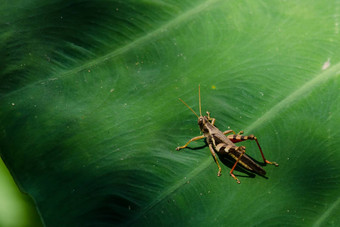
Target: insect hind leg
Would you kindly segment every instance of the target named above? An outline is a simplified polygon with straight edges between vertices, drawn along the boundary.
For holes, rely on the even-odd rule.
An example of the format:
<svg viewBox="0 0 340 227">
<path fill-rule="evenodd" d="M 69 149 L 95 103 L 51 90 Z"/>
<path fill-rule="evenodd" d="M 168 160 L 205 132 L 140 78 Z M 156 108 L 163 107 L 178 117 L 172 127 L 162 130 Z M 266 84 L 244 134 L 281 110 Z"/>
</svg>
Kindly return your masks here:
<svg viewBox="0 0 340 227">
<path fill-rule="evenodd" d="M 258 138 L 253 135 L 245 136 L 240 135 L 244 132 L 242 131 L 237 134 L 226 136 L 234 143 L 236 143 L 248 140 L 255 140 L 259 149 L 264 162 L 264 163 L 271 164 L 276 165 L 274 166 L 279 166 L 276 162 L 272 162 L 267 160 L 264 155 L 262 151 L 261 147 L 257 139 Z"/>
</svg>

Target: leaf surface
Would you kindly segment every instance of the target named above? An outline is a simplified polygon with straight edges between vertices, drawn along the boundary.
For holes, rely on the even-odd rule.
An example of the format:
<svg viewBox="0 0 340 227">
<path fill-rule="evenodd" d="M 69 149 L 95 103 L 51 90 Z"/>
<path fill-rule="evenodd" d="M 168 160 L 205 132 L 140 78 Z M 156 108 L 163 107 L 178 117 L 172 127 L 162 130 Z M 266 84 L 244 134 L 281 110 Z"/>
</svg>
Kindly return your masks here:
<svg viewBox="0 0 340 227">
<path fill-rule="evenodd" d="M 307 226 L 314 225 L 338 225 L 340 169 L 340 142 L 337 138 L 340 132 L 339 96 L 340 78 L 339 3 L 319 1 L 224 1 L 220 0 L 114 1 L 20 1 L 16 4 L 5 3 L 0 8 L 2 17 L 0 37 L 1 72 L 0 127 L 1 156 L 21 189 L 32 196 L 46 226 L 119 225 L 202 225 L 258 226 L 281 225 Z M 267 158 L 280 164 L 278 168 L 268 165 L 263 167 L 267 172 L 266 178 L 248 173 L 239 167 L 236 172 L 241 182 L 240 186 L 228 175 L 233 163 L 221 156 L 222 176 L 217 178 L 217 168 L 204 141 L 192 142 L 189 149 L 175 151 L 176 147 L 184 144 L 191 138 L 200 134 L 196 118 L 177 98 L 182 99 L 198 113 L 198 84 L 200 84 L 203 111 L 209 110 L 221 131 L 230 129 L 256 135 Z M 254 141 L 244 142 L 250 156 L 259 161 L 261 157 Z"/>
</svg>

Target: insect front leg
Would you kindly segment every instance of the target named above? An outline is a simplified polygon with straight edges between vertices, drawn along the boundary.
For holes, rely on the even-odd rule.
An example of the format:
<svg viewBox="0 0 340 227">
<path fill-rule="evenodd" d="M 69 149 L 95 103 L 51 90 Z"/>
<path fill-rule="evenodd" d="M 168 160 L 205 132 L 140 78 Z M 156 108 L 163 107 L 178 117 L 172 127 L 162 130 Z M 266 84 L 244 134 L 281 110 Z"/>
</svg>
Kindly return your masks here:
<svg viewBox="0 0 340 227">
<path fill-rule="evenodd" d="M 184 145 L 176 148 L 177 151 L 181 149 L 183 149 L 187 147 L 189 143 L 190 143 L 197 140 L 205 138 L 204 137 L 204 135 L 200 136 L 198 136 L 191 139 Z"/>
<path fill-rule="evenodd" d="M 255 140 L 259 149 L 264 162 L 268 164 L 272 164 L 276 166 L 280 166 L 275 162 L 271 162 L 266 159 L 265 158 L 259 143 L 257 139 L 254 135 L 244 136 L 240 135 L 244 132 L 242 131 L 240 131 L 240 133 L 236 135 L 232 135 L 226 136 L 234 143 L 236 143 L 247 140 Z"/>
<path fill-rule="evenodd" d="M 206 113 L 208 117 L 208 120 L 212 122 L 211 123 L 213 126 L 215 122 L 215 118 L 211 118 L 210 116 L 210 112 L 207 111 Z"/>
</svg>

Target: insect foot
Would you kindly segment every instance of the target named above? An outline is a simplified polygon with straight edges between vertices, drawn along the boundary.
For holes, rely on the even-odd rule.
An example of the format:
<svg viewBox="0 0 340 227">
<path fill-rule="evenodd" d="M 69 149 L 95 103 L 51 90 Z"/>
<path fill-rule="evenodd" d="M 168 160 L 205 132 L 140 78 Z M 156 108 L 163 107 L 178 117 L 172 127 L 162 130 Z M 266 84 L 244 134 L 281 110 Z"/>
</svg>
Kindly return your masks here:
<svg viewBox="0 0 340 227">
<path fill-rule="evenodd" d="M 279 165 L 279 164 L 275 162 L 271 162 L 267 160 L 266 159 L 266 163 L 269 164 L 275 165 L 277 168 Z"/>
<path fill-rule="evenodd" d="M 241 183 L 237 177 L 232 173 L 229 174 L 237 181 L 238 185 L 239 184 Z"/>
</svg>

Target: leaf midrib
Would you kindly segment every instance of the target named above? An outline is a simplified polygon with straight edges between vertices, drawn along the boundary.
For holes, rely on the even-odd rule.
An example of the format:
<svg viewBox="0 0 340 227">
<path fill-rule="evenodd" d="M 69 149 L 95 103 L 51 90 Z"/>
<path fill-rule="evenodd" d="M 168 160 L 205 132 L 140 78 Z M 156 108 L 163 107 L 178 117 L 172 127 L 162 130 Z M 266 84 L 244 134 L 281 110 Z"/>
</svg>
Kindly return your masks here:
<svg viewBox="0 0 340 227">
<path fill-rule="evenodd" d="M 329 217 L 332 213 L 340 204 L 340 196 L 338 199 L 334 201 L 335 202 L 331 204 L 328 209 L 324 211 L 316 221 L 313 226 L 319 226 L 325 221 L 327 217 Z"/>
<path fill-rule="evenodd" d="M 315 76 L 300 87 L 298 88 L 285 98 L 279 102 L 265 113 L 248 127 L 245 131 L 252 131 L 253 129 L 258 127 L 274 117 L 275 116 L 284 108 L 294 103 L 295 101 L 300 100 L 305 97 L 313 91 L 313 89 L 326 82 L 332 78 L 338 76 L 340 72 L 340 63 L 338 63 L 335 65 Z"/>
</svg>

